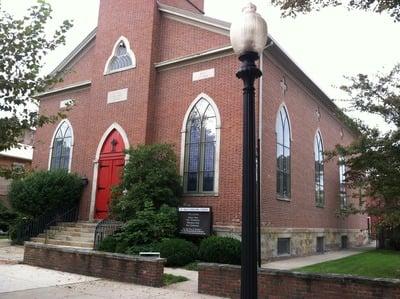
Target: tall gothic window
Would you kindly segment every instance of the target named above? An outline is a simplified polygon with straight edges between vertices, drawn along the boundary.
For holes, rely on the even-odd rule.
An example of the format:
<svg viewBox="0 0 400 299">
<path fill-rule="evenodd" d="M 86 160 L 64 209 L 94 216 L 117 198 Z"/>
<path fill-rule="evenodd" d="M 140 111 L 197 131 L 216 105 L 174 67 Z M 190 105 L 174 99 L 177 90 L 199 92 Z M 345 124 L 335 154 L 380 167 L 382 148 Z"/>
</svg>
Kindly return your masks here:
<svg viewBox="0 0 400 299">
<path fill-rule="evenodd" d="M 345 209 L 347 206 L 347 201 L 346 184 L 345 180 L 346 178 L 345 176 L 346 172 L 346 168 L 345 161 L 344 157 L 340 157 L 339 160 L 339 187 L 340 201 L 340 205 L 342 209 Z"/>
<path fill-rule="evenodd" d="M 107 63 L 105 73 L 111 73 L 128 69 L 136 66 L 136 60 L 134 54 L 130 48 L 129 42 L 125 37 L 121 37 L 114 47 L 114 50 Z"/>
<path fill-rule="evenodd" d="M 216 147 L 216 128 L 217 124 L 216 113 L 210 103 L 202 97 L 196 104 L 191 111 L 186 124 L 186 128 L 184 162 L 184 188 L 186 193 L 210 193 L 215 192 L 215 185 Z"/>
<path fill-rule="evenodd" d="M 52 150 L 50 166 L 50 170 L 61 169 L 69 170 L 70 160 L 71 159 L 72 141 L 73 136 L 72 132 L 72 128 L 68 121 L 63 121 L 59 126 L 54 137 L 52 145 Z"/>
<path fill-rule="evenodd" d="M 317 131 L 314 142 L 314 147 L 315 169 L 315 197 L 316 205 L 320 207 L 324 207 L 324 162 L 323 145 L 322 138 L 319 131 L 318 133 Z"/>
<path fill-rule="evenodd" d="M 279 197 L 286 198 L 290 198 L 291 192 L 291 152 L 290 127 L 288 115 L 286 108 L 282 106 L 278 114 L 276 122 L 277 162 L 277 193 Z"/>
</svg>

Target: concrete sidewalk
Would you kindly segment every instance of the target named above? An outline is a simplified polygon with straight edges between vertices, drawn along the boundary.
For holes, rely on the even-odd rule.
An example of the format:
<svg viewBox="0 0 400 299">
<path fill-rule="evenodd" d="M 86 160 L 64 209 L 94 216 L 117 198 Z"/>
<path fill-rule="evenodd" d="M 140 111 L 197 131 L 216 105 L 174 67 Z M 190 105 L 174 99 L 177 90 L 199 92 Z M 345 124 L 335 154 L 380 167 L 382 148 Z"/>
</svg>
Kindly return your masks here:
<svg viewBox="0 0 400 299">
<path fill-rule="evenodd" d="M 91 277 L 45 269 L 24 265 L 0 265 L 0 299 L 47 299 L 70 298 L 126 298 L 149 299 L 153 298 L 166 299 L 174 298 L 179 299 L 185 298 L 204 299 L 221 298 L 210 296 L 197 294 L 197 280 L 185 282 L 181 285 L 177 284 L 162 288 L 156 288 L 148 287 L 127 283 L 123 283 Z M 180 270 L 174 271 L 167 271 L 168 273 L 174 272 L 180 275 L 184 274 Z M 194 293 L 191 285 L 188 289 L 188 285 L 196 284 L 196 290 Z M 187 270 L 193 274 L 197 277 L 197 272 Z"/>
<path fill-rule="evenodd" d="M 22 246 L 10 246 L 8 242 L 5 242 L 9 240 L 1 240 L 0 245 L 0 264 L 16 264 L 22 262 L 23 258 L 24 251 L 24 247 Z"/>
<path fill-rule="evenodd" d="M 197 293 L 198 272 L 194 271 L 190 271 L 182 269 L 165 268 L 165 273 L 188 277 L 189 281 L 175 284 L 162 288 L 155 288 L 126 283 L 117 282 L 98 278 L 46 269 L 20 264 L 22 261 L 24 248 L 21 246 L 5 246 L 0 248 L 0 298 L 20 299 L 32 299 L 85 298 L 136 298 L 144 299 L 157 298 L 164 299 L 175 298 L 179 299 L 184 298 L 205 299 L 220 298 L 211 296 L 201 295 Z"/>
<path fill-rule="evenodd" d="M 366 251 L 375 249 L 372 244 L 371 246 L 363 247 L 355 249 L 351 249 L 336 251 L 327 252 L 323 254 L 314 255 L 310 256 L 303 257 L 293 258 L 271 262 L 264 264 L 262 264 L 262 268 L 274 269 L 281 270 L 291 270 L 311 265 L 328 261 L 335 260 L 343 258 L 361 253 Z"/>
</svg>

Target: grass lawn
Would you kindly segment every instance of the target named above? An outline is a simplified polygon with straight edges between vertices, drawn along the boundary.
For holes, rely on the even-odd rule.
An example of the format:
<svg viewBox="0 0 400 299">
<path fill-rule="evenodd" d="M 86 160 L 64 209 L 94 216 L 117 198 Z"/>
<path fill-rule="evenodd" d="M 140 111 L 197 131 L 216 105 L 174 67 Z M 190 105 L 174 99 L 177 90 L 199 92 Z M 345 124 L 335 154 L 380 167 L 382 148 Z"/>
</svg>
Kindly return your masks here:
<svg viewBox="0 0 400 299">
<path fill-rule="evenodd" d="M 8 239 L 8 235 L 0 235 L 0 239 Z"/>
<path fill-rule="evenodd" d="M 359 254 L 340 259 L 317 264 L 297 269 L 294 271 L 314 273 L 324 273 L 347 274 L 377 278 L 395 278 L 400 279 L 400 251 L 380 250 L 372 250 Z"/>
<path fill-rule="evenodd" d="M 167 286 L 172 284 L 181 282 L 188 281 L 188 278 L 187 278 L 183 276 L 178 276 L 170 274 L 163 274 L 163 282 L 164 286 Z"/>
</svg>

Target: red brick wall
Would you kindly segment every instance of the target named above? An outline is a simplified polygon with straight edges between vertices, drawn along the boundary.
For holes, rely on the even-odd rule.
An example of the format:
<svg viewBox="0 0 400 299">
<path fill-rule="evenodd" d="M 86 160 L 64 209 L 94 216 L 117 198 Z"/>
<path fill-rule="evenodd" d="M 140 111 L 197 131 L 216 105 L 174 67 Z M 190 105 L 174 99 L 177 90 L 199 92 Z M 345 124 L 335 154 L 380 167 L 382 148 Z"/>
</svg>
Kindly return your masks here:
<svg viewBox="0 0 400 299">
<path fill-rule="evenodd" d="M 24 263 L 30 265 L 61 271 L 86 275 L 126 282 L 155 287 L 161 287 L 163 284 L 164 263 L 166 259 L 153 259 L 117 254 L 83 250 L 75 248 L 70 248 L 26 242 L 24 253 Z"/>
<path fill-rule="evenodd" d="M 211 97 L 218 107 L 222 121 L 221 126 L 220 163 L 219 189 L 218 196 L 208 197 L 185 197 L 185 202 L 190 204 L 212 206 L 214 214 L 214 225 L 239 225 L 241 217 L 241 154 L 242 148 L 241 144 L 242 134 L 242 94 L 240 82 L 234 77 L 237 66 L 237 58 L 232 55 L 227 57 L 197 64 L 159 72 L 157 78 L 157 92 L 158 96 L 154 102 L 155 110 L 153 117 L 153 134 L 152 142 L 165 142 L 174 144 L 178 155 L 178 162 L 181 154 L 181 131 L 185 114 L 191 104 L 201 92 Z M 192 82 L 192 72 L 215 68 L 215 78 Z"/>
<path fill-rule="evenodd" d="M 354 138 L 349 130 L 334 117 L 331 112 L 326 108 L 276 62 L 270 56 L 264 60 L 264 74 L 263 83 L 264 95 L 263 114 L 264 126 L 263 135 L 262 200 L 262 206 L 263 222 L 274 227 L 295 227 L 300 228 L 304 227 L 327 228 L 367 228 L 366 216 L 351 216 L 342 222 L 335 214 L 340 207 L 339 190 L 339 167 L 336 160 L 324 163 L 324 170 L 325 204 L 324 208 L 316 207 L 315 200 L 314 177 L 314 137 L 319 128 L 324 144 L 324 151 L 333 150 L 336 144 L 349 144 Z M 275 125 L 278 110 L 282 102 L 286 105 L 291 124 L 292 141 L 291 146 L 291 201 L 278 200 L 276 194 L 276 142 Z M 286 95 L 282 96 L 280 82 L 284 75 L 286 79 L 287 89 Z M 321 114 L 320 121 L 316 115 L 318 107 Z M 344 138 L 339 134 L 343 128 Z"/>
<path fill-rule="evenodd" d="M 281 271 L 261 269 L 258 274 L 258 286 L 259 298 L 313 298 L 336 299 L 353 299 L 360 298 L 364 299 L 393 298 L 400 298 L 400 280 L 380 279 L 373 279 L 350 276 L 297 273 L 286 271 Z M 240 298 L 240 266 L 212 264 L 199 264 L 199 274 L 198 289 L 199 293 L 217 296 L 233 298 Z"/>
<path fill-rule="evenodd" d="M 200 13 L 198 9 L 199 9 L 202 10 L 204 9 L 204 0 L 160 0 L 161 3 L 167 5 L 171 6 L 190 11 L 196 13 Z M 196 7 L 198 8 L 197 10 Z"/>
<path fill-rule="evenodd" d="M 192 25 L 185 24 L 168 18 L 162 15 L 161 20 L 161 25 L 162 30 L 160 34 L 159 43 L 159 61 L 163 61 L 211 49 L 230 45 L 229 37 L 201 29 Z"/>
</svg>

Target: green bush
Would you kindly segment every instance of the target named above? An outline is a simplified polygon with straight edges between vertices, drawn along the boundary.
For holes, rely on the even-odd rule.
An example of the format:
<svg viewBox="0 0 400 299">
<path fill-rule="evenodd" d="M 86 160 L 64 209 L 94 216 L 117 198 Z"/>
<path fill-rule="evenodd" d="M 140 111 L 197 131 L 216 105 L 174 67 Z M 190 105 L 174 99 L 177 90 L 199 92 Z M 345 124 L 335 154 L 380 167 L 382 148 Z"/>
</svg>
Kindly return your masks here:
<svg viewBox="0 0 400 299">
<path fill-rule="evenodd" d="M 26 217 L 36 218 L 50 211 L 53 211 L 61 207 L 66 208 L 73 207 L 80 199 L 83 189 L 83 183 L 80 177 L 74 174 L 70 174 L 63 170 L 45 171 L 35 172 L 19 180 L 13 180 L 8 196 L 13 208 L 18 213 Z"/>
<path fill-rule="evenodd" d="M 230 264 L 241 265 L 241 242 L 235 238 L 212 236 L 205 239 L 200 243 L 199 252 L 200 260 L 207 262 L 219 263 L 226 264 Z"/>
<path fill-rule="evenodd" d="M 184 266 L 195 261 L 198 255 L 197 251 L 197 247 L 192 243 L 188 241 L 181 239 L 163 239 L 159 246 L 159 250 L 162 258 L 166 258 L 167 260 L 166 266 Z"/>
<path fill-rule="evenodd" d="M 17 216 L 18 215 L 6 207 L 0 202 L 0 230 L 2 230 L 4 232 L 8 232 L 11 225 L 16 221 Z"/>
<path fill-rule="evenodd" d="M 111 252 L 115 252 L 117 244 L 117 241 L 115 237 L 113 236 L 107 236 L 107 237 L 103 239 L 103 240 L 100 244 L 98 250 L 100 251 Z"/>
<path fill-rule="evenodd" d="M 117 244 L 114 252 L 123 253 L 132 253 L 132 249 L 136 246 L 142 246 L 159 242 L 163 238 L 172 238 L 176 233 L 178 220 L 177 209 L 163 205 L 158 211 L 153 207 L 151 203 L 147 203 L 145 209 L 137 213 L 135 218 L 126 222 L 118 233 L 114 235 Z"/>
<path fill-rule="evenodd" d="M 144 210 L 146 205 L 150 202 L 157 211 L 164 205 L 175 207 L 179 206 L 181 191 L 180 177 L 177 170 L 176 163 L 176 156 L 171 145 L 163 144 L 156 144 L 154 145 L 143 145 L 128 151 L 129 156 L 129 160 L 125 168 L 122 182 L 118 187 L 114 189 L 113 198 L 111 205 L 111 212 L 114 218 L 121 221 L 129 221 L 135 218 L 137 213 Z"/>
</svg>

